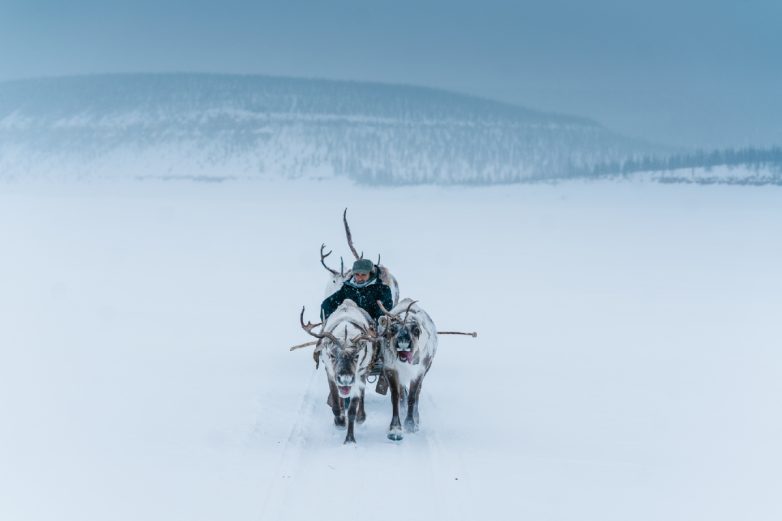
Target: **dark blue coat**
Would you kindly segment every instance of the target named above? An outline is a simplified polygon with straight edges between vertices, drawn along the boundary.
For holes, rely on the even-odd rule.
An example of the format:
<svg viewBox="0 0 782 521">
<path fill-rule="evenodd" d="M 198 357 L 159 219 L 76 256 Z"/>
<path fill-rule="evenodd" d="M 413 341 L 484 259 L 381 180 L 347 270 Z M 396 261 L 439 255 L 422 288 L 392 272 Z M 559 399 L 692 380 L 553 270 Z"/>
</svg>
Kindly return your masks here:
<svg viewBox="0 0 782 521">
<path fill-rule="evenodd" d="M 384 307 L 389 311 L 393 306 L 392 294 L 389 287 L 376 278 L 374 278 L 367 285 L 360 287 L 353 284 L 352 279 L 345 282 L 339 290 L 324 300 L 321 307 L 322 316 L 325 321 L 339 306 L 344 300 L 349 299 L 353 300 L 357 305 L 369 313 L 370 316 L 375 320 L 382 315 L 382 311 L 376 301 L 381 301 Z"/>
</svg>

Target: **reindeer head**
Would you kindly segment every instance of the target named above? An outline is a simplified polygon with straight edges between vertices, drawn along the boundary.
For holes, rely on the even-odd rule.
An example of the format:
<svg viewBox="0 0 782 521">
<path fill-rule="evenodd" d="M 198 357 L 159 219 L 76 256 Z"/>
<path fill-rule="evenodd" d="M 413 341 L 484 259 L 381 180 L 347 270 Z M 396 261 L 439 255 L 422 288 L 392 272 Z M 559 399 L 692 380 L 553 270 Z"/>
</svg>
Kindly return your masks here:
<svg viewBox="0 0 782 521">
<path fill-rule="evenodd" d="M 385 309 L 379 300 L 378 304 L 384 315 L 379 318 L 379 332 L 389 350 L 396 353 L 397 359 L 401 362 L 411 364 L 418 364 L 420 360 L 419 353 L 419 339 L 421 335 L 421 328 L 414 316 L 410 316 L 410 309 L 416 301 L 411 301 L 404 313 L 394 314 Z"/>
<path fill-rule="evenodd" d="M 324 363 L 327 373 L 337 386 L 339 397 L 346 398 L 358 394 L 364 384 L 362 372 L 367 367 L 372 356 L 371 346 L 377 339 L 372 331 L 363 334 L 354 322 L 346 321 L 335 327 L 333 332 L 325 331 L 317 334 L 311 330 L 319 324 L 304 323 L 303 318 L 304 308 L 300 317 L 302 328 L 311 335 L 319 339 L 316 349 L 320 354 L 320 358 Z"/>
<path fill-rule="evenodd" d="M 332 294 L 340 288 L 342 284 L 353 276 L 352 270 L 345 271 L 344 260 L 340 256 L 340 271 L 332 268 L 326 264 L 326 258 L 332 254 L 332 249 L 324 253 L 326 245 L 322 244 L 320 250 L 320 261 L 322 265 L 330 274 L 330 278 L 326 290 L 327 295 Z M 344 209 L 343 216 L 343 220 L 346 237 L 349 247 L 356 260 L 363 259 L 363 251 L 359 254 L 353 243 L 352 234 L 347 219 L 347 208 Z M 380 263 L 380 256 L 378 256 L 378 266 Z"/>
<path fill-rule="evenodd" d="M 337 387 L 339 396 L 345 398 L 350 396 L 359 391 L 363 383 L 361 375 L 361 370 L 372 355 L 366 341 L 354 338 L 349 340 L 347 345 L 329 343 L 322 352 L 322 357 L 325 361 L 326 370 L 333 377 Z"/>
</svg>

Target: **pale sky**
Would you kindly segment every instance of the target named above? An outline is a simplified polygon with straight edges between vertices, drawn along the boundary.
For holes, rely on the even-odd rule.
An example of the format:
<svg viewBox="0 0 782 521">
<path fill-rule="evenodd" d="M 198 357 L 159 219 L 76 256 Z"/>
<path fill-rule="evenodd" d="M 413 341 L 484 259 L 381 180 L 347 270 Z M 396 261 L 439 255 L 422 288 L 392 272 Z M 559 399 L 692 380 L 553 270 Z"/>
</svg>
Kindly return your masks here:
<svg viewBox="0 0 782 521">
<path fill-rule="evenodd" d="M 615 0 L 482 1 L 336 0 L 305 1 L 173 0 L 113 2 L 93 0 L 0 0 L 0 80 L 45 76 L 113 72 L 166 72 L 175 71 L 248 73 L 401 83 L 437 87 L 506 101 L 532 108 L 590 117 L 618 132 L 663 143 L 708 147 L 782 144 L 782 23 L 782 1 L 661 0 L 638 2 Z"/>
</svg>

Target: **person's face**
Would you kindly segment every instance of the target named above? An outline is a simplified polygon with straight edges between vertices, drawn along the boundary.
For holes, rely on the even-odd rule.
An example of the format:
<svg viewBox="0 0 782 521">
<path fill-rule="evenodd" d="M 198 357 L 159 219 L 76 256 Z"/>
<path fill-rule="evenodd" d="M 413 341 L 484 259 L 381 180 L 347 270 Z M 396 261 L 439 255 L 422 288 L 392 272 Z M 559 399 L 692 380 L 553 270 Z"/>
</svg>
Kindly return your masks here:
<svg viewBox="0 0 782 521">
<path fill-rule="evenodd" d="M 354 281 L 359 284 L 367 282 L 369 278 L 370 273 L 359 273 L 357 272 L 353 274 Z"/>
</svg>

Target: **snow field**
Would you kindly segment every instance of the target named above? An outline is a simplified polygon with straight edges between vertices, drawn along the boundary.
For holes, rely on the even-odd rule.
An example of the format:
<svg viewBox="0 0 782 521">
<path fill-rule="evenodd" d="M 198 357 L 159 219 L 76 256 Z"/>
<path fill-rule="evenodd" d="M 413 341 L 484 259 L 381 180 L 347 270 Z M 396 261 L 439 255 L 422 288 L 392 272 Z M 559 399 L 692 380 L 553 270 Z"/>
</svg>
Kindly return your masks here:
<svg viewBox="0 0 782 521">
<path fill-rule="evenodd" d="M 780 321 L 782 294 L 781 191 L 774 187 L 689 186 L 607 182 L 467 188 L 368 189 L 340 183 L 120 183 L 90 184 L 5 184 L 0 191 L 0 273 L 4 273 L 0 302 L 0 520 L 293 520 L 358 516 L 379 519 L 692 520 L 779 520 L 782 455 Z M 326 274 L 317 261 L 321 241 L 349 259 L 339 216 L 346 205 L 357 247 L 373 258 L 379 253 L 400 281 L 401 296 L 416 298 L 441 330 L 478 330 L 479 338 L 443 337 L 422 394 L 420 431 L 395 444 L 384 438 L 391 414 L 388 398 L 368 393 L 367 422 L 356 429 L 357 446 L 343 446 L 344 432 L 332 426 L 323 369 L 315 372 L 309 351 L 288 352 L 287 347 L 309 339 L 298 326 L 298 310 L 306 304 L 305 319 L 316 320 Z"/>
</svg>

